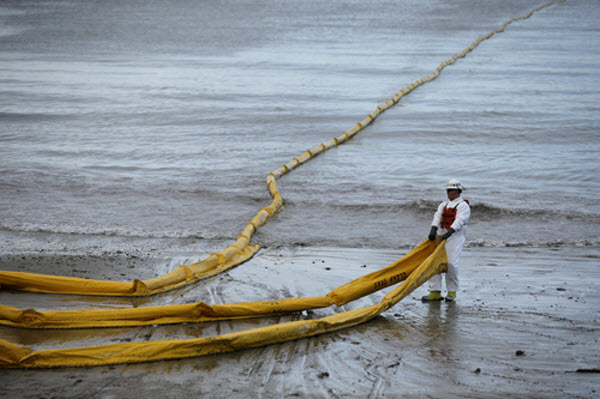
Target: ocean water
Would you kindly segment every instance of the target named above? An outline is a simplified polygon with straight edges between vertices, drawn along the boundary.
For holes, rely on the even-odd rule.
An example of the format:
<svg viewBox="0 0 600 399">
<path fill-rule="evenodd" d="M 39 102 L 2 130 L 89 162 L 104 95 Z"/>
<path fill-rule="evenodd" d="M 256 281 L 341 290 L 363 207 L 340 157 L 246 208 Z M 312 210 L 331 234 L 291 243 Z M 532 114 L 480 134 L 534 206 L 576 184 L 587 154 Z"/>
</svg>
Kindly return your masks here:
<svg viewBox="0 0 600 399">
<path fill-rule="evenodd" d="M 7 1 L 0 3 L 0 235 L 4 252 L 26 247 L 29 239 L 70 242 L 83 238 L 98 242 L 136 239 L 193 241 L 198 244 L 232 242 L 256 213 L 272 201 L 265 182 L 267 174 L 305 151 L 341 134 L 408 85 L 434 71 L 439 64 L 512 17 L 524 15 L 544 2 L 525 0 L 503 1 L 340 1 L 264 2 L 244 1 Z M 567 0 L 514 23 L 441 73 L 440 77 L 410 93 L 347 144 L 323 154 L 277 181 L 286 207 L 259 230 L 252 241 L 266 247 L 307 245 L 332 247 L 407 248 L 425 239 L 436 205 L 445 198 L 444 185 L 450 177 L 460 178 L 472 207 L 468 246 L 597 247 L 600 243 L 600 161 L 600 7 L 597 1 Z"/>
</svg>

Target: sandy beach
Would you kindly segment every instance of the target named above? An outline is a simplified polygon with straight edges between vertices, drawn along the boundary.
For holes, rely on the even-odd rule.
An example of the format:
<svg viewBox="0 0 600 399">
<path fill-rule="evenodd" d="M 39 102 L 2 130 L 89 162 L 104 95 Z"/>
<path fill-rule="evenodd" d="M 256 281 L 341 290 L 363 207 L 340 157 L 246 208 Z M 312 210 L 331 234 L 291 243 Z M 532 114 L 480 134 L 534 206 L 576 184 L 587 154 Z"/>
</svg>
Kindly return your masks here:
<svg viewBox="0 0 600 399">
<path fill-rule="evenodd" d="M 598 345 L 600 326 L 600 295 L 597 290 L 599 249 L 593 248 L 466 248 L 461 273 L 463 285 L 456 303 L 423 304 L 418 300 L 426 291 L 425 286 L 372 322 L 331 334 L 222 355 L 151 363 L 75 369 L 25 370 L 0 370 L 4 387 L 1 397 L 82 397 L 103 398 L 151 395 L 158 397 L 187 397 L 191 391 L 203 397 L 324 397 L 475 397 L 593 398 L 600 390 Z M 200 301 L 222 303 L 319 295 L 355 278 L 391 263 L 406 251 L 304 247 L 288 248 L 263 248 L 253 259 L 224 274 L 186 288 L 145 299 L 87 298 L 3 291 L 0 295 L 6 305 L 44 309 L 139 306 Z M 265 319 L 137 328 L 60 330 L 24 330 L 1 327 L 0 338 L 37 349 L 82 346 L 121 342 L 202 337 L 306 318 L 312 318 L 376 303 L 386 290 L 337 309 L 328 309 Z M 51 263 L 93 278 L 130 276 L 147 266 L 148 274 L 172 264 L 167 248 L 157 248 L 144 254 L 119 251 L 101 256 L 26 254 L 2 254 L 0 266 L 7 270 L 26 263 L 30 269 L 44 269 Z"/>
</svg>

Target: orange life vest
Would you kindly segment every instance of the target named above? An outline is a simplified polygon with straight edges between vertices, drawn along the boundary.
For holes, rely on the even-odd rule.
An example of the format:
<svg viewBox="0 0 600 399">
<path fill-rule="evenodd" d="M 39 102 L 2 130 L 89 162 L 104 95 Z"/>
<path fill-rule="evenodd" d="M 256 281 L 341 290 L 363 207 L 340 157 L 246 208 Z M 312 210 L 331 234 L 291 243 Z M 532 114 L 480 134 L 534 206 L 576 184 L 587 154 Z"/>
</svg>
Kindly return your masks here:
<svg viewBox="0 0 600 399">
<path fill-rule="evenodd" d="M 456 219 L 457 207 L 458 207 L 460 203 L 453 208 L 445 206 L 443 210 L 440 224 L 441 228 L 448 229 L 449 229 L 455 220 Z M 469 204 L 468 200 L 463 200 L 468 204 Z"/>
</svg>

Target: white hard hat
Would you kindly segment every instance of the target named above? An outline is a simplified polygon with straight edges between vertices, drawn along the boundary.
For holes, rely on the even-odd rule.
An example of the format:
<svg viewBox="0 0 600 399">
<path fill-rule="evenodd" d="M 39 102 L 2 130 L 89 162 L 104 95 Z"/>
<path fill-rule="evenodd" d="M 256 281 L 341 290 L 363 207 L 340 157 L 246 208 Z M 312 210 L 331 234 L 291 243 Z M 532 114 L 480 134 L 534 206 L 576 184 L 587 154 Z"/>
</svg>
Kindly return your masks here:
<svg viewBox="0 0 600 399">
<path fill-rule="evenodd" d="M 451 190 L 456 189 L 461 191 L 465 189 L 459 181 L 459 180 L 453 178 L 449 180 L 446 186 L 446 190 Z"/>
</svg>

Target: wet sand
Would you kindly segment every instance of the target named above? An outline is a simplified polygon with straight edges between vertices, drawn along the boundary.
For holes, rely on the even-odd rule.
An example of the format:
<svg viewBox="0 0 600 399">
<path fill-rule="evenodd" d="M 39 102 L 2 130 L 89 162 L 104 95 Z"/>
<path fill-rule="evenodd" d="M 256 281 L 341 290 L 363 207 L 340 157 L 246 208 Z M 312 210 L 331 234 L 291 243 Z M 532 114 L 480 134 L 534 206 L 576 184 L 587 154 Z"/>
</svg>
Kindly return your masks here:
<svg viewBox="0 0 600 399">
<path fill-rule="evenodd" d="M 42 370 L 0 370 L 1 397 L 85 397 L 100 398 L 145 396 L 160 397 L 225 397 L 234 398 L 323 397 L 391 397 L 479 398 L 484 397 L 589 398 L 600 396 L 600 355 L 598 351 L 600 335 L 599 248 L 466 248 L 460 269 L 462 285 L 457 303 L 422 304 L 418 299 L 427 292 L 424 286 L 375 320 L 354 328 L 312 338 L 221 355 L 142 364 Z M 408 251 L 298 247 L 262 249 L 253 259 L 228 272 L 185 288 L 146 299 L 88 298 L 0 291 L 0 303 L 23 308 L 52 309 L 141 306 L 199 301 L 221 303 L 320 295 L 350 280 L 389 264 Z M 292 320 L 317 317 L 374 303 L 385 294 L 386 290 L 343 307 L 265 319 L 137 328 L 59 330 L 29 330 L 1 327 L 0 338 L 37 349 L 165 339 L 181 339 L 214 335 Z M 130 279 L 151 277 L 175 266 L 182 258 L 174 259 L 168 249 L 141 251 L 114 250 L 86 254 L 34 252 L 0 254 L 0 267 L 5 270 L 53 271 L 92 278 Z"/>
</svg>

